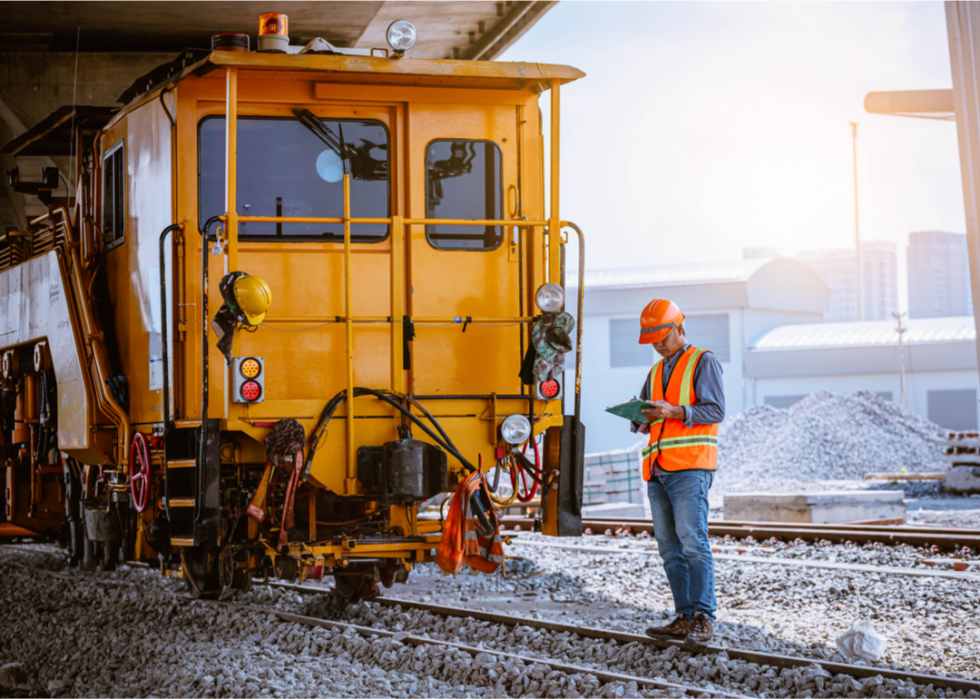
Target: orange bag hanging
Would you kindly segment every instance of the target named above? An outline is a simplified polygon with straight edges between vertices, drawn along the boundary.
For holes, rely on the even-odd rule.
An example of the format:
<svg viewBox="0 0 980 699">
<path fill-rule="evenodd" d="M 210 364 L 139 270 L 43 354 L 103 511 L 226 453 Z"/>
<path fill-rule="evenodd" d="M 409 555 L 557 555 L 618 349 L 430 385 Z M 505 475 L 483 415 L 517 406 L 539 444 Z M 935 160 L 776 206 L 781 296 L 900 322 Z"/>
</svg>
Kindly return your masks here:
<svg viewBox="0 0 980 699">
<path fill-rule="evenodd" d="M 484 532 L 478 527 L 471 503 L 473 493 L 478 489 L 482 488 L 487 496 L 486 485 L 482 472 L 476 470 L 460 484 L 454 493 L 449 512 L 443 527 L 442 537 L 436 559 L 438 566 L 455 576 L 464 564 L 486 573 L 493 573 L 505 561 L 499 531 L 499 526 L 495 511 L 491 508 L 488 519 L 493 528 L 491 532 Z"/>
</svg>

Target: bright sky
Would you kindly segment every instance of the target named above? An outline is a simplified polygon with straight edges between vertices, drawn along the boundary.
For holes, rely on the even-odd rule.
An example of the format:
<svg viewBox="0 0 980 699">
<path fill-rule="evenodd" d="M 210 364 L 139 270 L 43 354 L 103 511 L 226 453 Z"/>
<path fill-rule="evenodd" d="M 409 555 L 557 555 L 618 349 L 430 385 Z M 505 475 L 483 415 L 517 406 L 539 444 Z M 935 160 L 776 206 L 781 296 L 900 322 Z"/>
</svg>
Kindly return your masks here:
<svg viewBox="0 0 980 699">
<path fill-rule="evenodd" d="M 861 239 L 895 241 L 899 252 L 899 295 L 905 308 L 905 249 L 909 232 L 923 230 L 966 232 L 955 123 L 874 115 L 864 112 L 863 100 L 870 91 L 950 88 L 952 84 L 943 3 L 935 2 L 812 3 L 808 2 L 604 2 L 563 0 L 499 59 L 568 64 L 585 71 L 587 77 L 562 89 L 562 217 L 580 223 L 588 237 L 587 265 L 592 269 L 707 260 L 741 259 L 743 247 L 765 246 L 791 250 L 853 246 L 854 226 L 851 121 L 859 121 L 858 155 Z"/>
</svg>

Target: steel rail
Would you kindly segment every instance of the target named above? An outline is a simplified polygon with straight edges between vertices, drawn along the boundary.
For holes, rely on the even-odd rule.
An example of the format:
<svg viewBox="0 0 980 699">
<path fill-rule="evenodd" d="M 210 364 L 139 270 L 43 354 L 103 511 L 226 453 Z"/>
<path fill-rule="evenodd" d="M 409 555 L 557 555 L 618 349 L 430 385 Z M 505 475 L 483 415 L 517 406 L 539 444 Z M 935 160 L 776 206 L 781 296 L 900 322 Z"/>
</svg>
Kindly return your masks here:
<svg viewBox="0 0 980 699">
<path fill-rule="evenodd" d="M 833 570 L 902 575 L 925 577 L 939 577 L 980 582 L 980 575 L 965 573 L 921 569 L 832 562 L 801 558 L 789 558 L 774 556 L 765 558 L 735 554 L 713 553 L 714 559 L 789 566 L 817 568 Z M 511 540 L 510 545 L 523 545 L 593 553 L 608 553 L 626 555 L 641 555 L 658 556 L 659 552 L 655 550 L 629 549 L 610 547 L 569 545 L 537 541 Z"/>
<path fill-rule="evenodd" d="M 817 541 L 824 540 L 838 542 L 871 543 L 875 542 L 921 546 L 935 545 L 942 549 L 954 550 L 963 547 L 980 548 L 980 531 L 966 530 L 956 530 L 934 533 L 885 528 L 877 530 L 863 527 L 859 529 L 842 529 L 829 525 L 819 525 L 820 528 L 809 528 L 786 523 L 773 526 L 742 525 L 709 521 L 709 536 L 731 536 L 737 538 L 756 536 Z M 602 531 L 609 529 L 615 530 L 630 527 L 633 533 L 645 532 L 653 535 L 653 524 L 648 520 L 583 520 L 583 528 Z M 516 517 L 503 517 L 500 524 L 509 527 L 515 525 L 526 526 L 530 530 L 534 525 L 535 519 Z M 970 532 L 965 534 L 959 531 Z"/>
<path fill-rule="evenodd" d="M 918 525 L 891 524 L 851 523 L 807 523 L 785 522 L 744 521 L 736 520 L 715 520 L 708 523 L 714 526 L 730 526 L 764 528 L 784 528 L 788 527 L 806 529 L 811 529 L 853 531 L 881 531 L 905 533 L 934 533 L 960 535 L 980 535 L 980 529 L 929 527 Z M 608 520 L 622 523 L 628 526 L 649 523 L 650 519 L 642 518 L 617 518 Z"/>
<path fill-rule="evenodd" d="M 473 656 L 483 653 L 512 660 L 519 660 L 525 664 L 541 664 L 570 675 L 575 674 L 592 675 L 602 683 L 619 682 L 634 682 L 638 685 L 664 690 L 679 690 L 690 696 L 716 696 L 726 698 L 730 697 L 744 699 L 744 695 L 692 685 L 687 685 L 606 671 L 566 663 L 550 659 L 526 656 L 495 649 L 473 646 L 408 634 L 404 637 L 402 632 L 389 631 L 342 622 L 320 619 L 266 607 L 215 600 L 195 600 L 239 611 L 271 615 L 286 623 L 296 623 L 305 626 L 347 630 L 352 630 L 362 636 L 369 637 L 373 636 L 391 638 L 398 636 L 399 641 L 416 646 L 438 646 L 457 649 Z M 190 596 L 164 590 L 153 590 L 131 582 L 95 579 L 89 577 L 25 567 L 26 571 L 73 582 L 84 582 L 97 585 L 135 588 L 141 591 L 180 599 L 191 600 Z"/>
<path fill-rule="evenodd" d="M 980 691 L 980 681 L 923 673 L 909 672 L 872 665 L 863 666 L 800 656 L 791 656 L 719 646 L 698 644 L 693 642 L 667 639 L 655 639 L 648 636 L 608 630 L 594 627 L 574 625 L 468 608 L 419 602 L 397 598 L 378 597 L 370 602 L 391 607 L 397 606 L 425 611 L 442 616 L 473 619 L 512 626 L 526 626 L 539 629 L 577 634 L 582 637 L 600 640 L 613 640 L 624 644 L 640 643 L 663 649 L 675 647 L 682 651 L 698 654 L 714 654 L 727 653 L 729 657 L 759 664 L 776 665 L 783 667 L 806 667 L 817 664 L 833 674 L 843 674 L 858 677 L 873 677 L 879 675 L 885 678 L 900 680 L 909 680 L 925 685 L 967 691 L 974 690 Z M 307 586 L 270 581 L 269 585 L 308 594 L 320 594 L 330 591 Z"/>
</svg>

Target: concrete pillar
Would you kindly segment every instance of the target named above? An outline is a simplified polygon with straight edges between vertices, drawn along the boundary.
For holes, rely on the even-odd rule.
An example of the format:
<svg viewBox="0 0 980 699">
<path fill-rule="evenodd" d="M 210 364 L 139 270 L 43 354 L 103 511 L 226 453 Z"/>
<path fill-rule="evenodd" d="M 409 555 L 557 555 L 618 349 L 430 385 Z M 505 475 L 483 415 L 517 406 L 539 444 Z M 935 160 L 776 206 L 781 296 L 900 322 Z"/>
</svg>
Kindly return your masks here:
<svg viewBox="0 0 980 699">
<path fill-rule="evenodd" d="M 980 338 L 980 4 L 969 2 L 946 2 L 945 6 L 953 83 L 953 98 L 958 136 L 966 218 L 968 252 L 975 323 L 977 324 L 977 337 Z M 980 342 L 976 348 L 980 359 Z"/>
</svg>

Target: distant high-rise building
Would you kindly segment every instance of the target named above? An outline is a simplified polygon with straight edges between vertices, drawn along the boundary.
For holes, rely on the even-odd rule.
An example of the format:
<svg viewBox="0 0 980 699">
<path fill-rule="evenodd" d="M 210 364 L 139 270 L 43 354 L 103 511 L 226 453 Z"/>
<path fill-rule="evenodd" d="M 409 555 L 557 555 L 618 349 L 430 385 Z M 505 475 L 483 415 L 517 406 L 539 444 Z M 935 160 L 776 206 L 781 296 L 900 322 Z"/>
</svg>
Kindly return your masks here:
<svg viewBox="0 0 980 699">
<path fill-rule="evenodd" d="M 973 309 L 967 251 L 966 235 L 939 231 L 912 232 L 909 237 L 908 256 L 908 289 L 910 318 L 946 317 L 972 315 Z"/>
<path fill-rule="evenodd" d="M 863 320 L 887 320 L 898 308 L 897 277 L 897 250 L 894 243 L 882 241 L 861 242 Z M 825 322 L 846 322 L 858 320 L 855 293 L 855 255 L 853 250 L 843 249 L 831 249 L 802 252 L 795 257 L 813 268 L 831 288 L 830 309 L 825 315 Z"/>
</svg>

